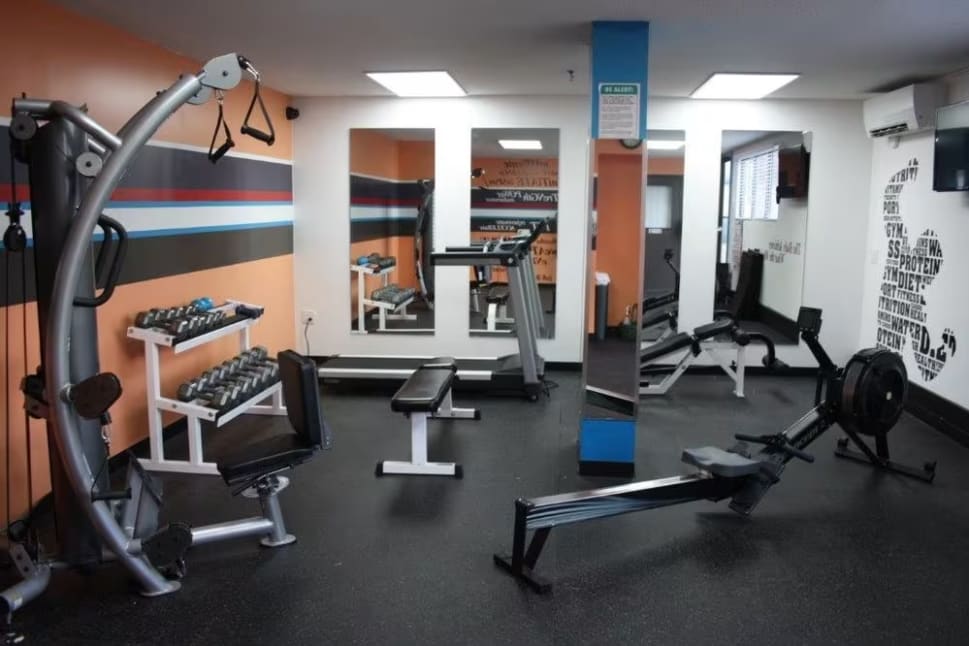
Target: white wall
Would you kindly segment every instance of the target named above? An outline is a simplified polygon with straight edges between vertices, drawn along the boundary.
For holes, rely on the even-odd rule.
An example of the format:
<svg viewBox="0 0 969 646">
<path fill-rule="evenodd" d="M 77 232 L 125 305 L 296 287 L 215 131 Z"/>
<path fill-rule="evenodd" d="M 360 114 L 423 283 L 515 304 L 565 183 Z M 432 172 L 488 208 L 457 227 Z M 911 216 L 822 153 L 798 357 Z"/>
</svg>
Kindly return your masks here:
<svg viewBox="0 0 969 646">
<path fill-rule="evenodd" d="M 581 361 L 583 343 L 588 194 L 588 100 L 584 97 L 477 97 L 462 99 L 423 100 L 384 98 L 305 98 L 295 101 L 302 113 L 295 130 L 295 264 L 297 309 L 316 309 L 319 323 L 309 331 L 314 354 L 353 353 L 491 355 L 515 352 L 514 340 L 469 336 L 467 275 L 463 268 L 438 268 L 435 336 L 352 335 L 350 331 L 349 284 L 347 280 L 349 129 L 355 127 L 436 128 L 436 209 L 435 246 L 465 243 L 469 238 L 470 132 L 473 127 L 558 127 L 561 131 L 556 338 L 538 341 L 541 353 L 550 361 Z M 649 129 L 686 131 L 686 142 L 681 261 L 680 324 L 684 330 L 710 321 L 714 296 L 717 222 L 722 130 L 810 131 L 813 137 L 803 302 L 826 310 L 822 340 L 836 360 L 844 360 L 857 349 L 864 281 L 845 277 L 862 276 L 866 265 L 860 251 L 867 239 L 871 147 L 863 128 L 859 101 L 700 101 L 685 99 L 650 99 Z M 793 365 L 815 365 L 806 348 L 791 346 L 780 349 L 781 358 Z"/>
<path fill-rule="evenodd" d="M 857 328 L 861 313 L 862 281 L 849 278 L 863 275 L 865 263 L 859 250 L 867 238 L 868 186 L 872 148 L 863 128 L 861 102 L 777 100 L 751 101 L 701 101 L 686 99 L 655 99 L 650 101 L 649 122 L 650 129 L 686 129 L 686 148 L 680 306 L 680 326 L 685 329 L 710 321 L 715 286 L 716 244 L 716 224 L 720 186 L 721 130 L 755 130 L 804 131 L 812 133 L 812 151 L 802 304 L 824 308 L 824 324 L 820 338 L 835 361 L 843 361 L 859 348 Z M 791 365 L 806 366 L 817 365 L 803 344 L 778 348 L 779 356 Z"/>
<path fill-rule="evenodd" d="M 905 237 L 913 247 L 926 230 L 934 231 L 941 245 L 943 255 L 940 270 L 922 292 L 924 319 L 921 323 L 929 333 L 925 344 L 935 353 L 944 345 L 945 363 L 935 376 L 923 374 L 916 360 L 916 344 L 911 333 L 906 334 L 901 353 L 905 360 L 911 382 L 960 405 L 969 408 L 969 309 L 966 280 L 969 275 L 969 256 L 964 251 L 965 241 L 969 239 L 969 193 L 937 193 L 932 190 L 933 155 L 934 140 L 932 131 L 902 138 L 897 148 L 884 139 L 874 142 L 873 166 L 870 184 L 871 202 L 869 213 L 870 231 L 866 251 L 867 262 L 860 335 L 863 345 L 875 345 L 877 340 L 879 303 L 883 290 L 888 242 L 883 204 L 887 186 L 897 172 L 906 168 L 912 160 L 917 160 L 919 170 L 915 177 L 902 182 L 898 200 L 898 214 L 906 229 Z M 951 345 L 944 342 L 946 330 L 953 331 L 956 342 L 954 353 Z"/>
<path fill-rule="evenodd" d="M 587 213 L 589 103 L 585 97 L 476 97 L 463 99 L 303 98 L 294 102 L 302 114 L 296 122 L 294 166 L 295 237 L 294 252 L 297 310 L 312 309 L 318 313 L 318 322 L 308 333 L 314 355 L 331 353 L 490 356 L 517 352 L 517 343 L 511 338 L 471 337 L 468 332 L 469 291 L 466 267 L 437 267 L 434 336 L 401 335 L 355 335 L 350 332 L 349 229 L 349 129 L 354 128 L 435 128 L 435 249 L 469 242 L 471 139 L 471 128 L 560 128 L 557 313 L 554 339 L 539 340 L 539 350 L 548 361 L 579 361 L 582 354 Z"/>
<path fill-rule="evenodd" d="M 765 254 L 764 267 L 759 301 L 764 306 L 792 320 L 796 320 L 802 301 L 802 288 L 805 253 L 805 238 L 808 215 L 808 200 L 798 199 L 784 199 L 778 206 L 778 220 L 746 220 L 743 225 L 743 249 L 759 249 Z M 786 253 L 774 254 L 783 257 L 781 261 L 771 260 L 770 242 L 779 242 L 783 243 L 800 244 L 800 254 Z"/>
</svg>

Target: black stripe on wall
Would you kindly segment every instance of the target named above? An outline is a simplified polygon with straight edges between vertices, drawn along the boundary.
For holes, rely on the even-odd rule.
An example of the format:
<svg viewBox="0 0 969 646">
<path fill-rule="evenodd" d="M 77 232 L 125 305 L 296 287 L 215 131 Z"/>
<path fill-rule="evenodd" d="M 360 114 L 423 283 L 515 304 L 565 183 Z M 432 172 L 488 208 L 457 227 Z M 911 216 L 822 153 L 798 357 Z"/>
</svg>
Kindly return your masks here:
<svg viewBox="0 0 969 646">
<path fill-rule="evenodd" d="M 147 145 L 137 156 L 118 186 L 126 188 L 239 190 L 257 190 L 292 191 L 292 168 L 290 164 L 227 156 L 216 164 L 212 164 L 205 153 L 162 146 Z M 8 182 L 10 175 L 10 158 L 6 148 L 9 137 L 9 127 L 0 125 L 0 140 L 4 152 L 0 156 L 0 181 Z M 18 182 L 27 184 L 27 166 L 17 163 Z M 22 195 L 20 200 L 27 200 L 28 196 Z"/>
<path fill-rule="evenodd" d="M 380 220 L 352 221 L 350 227 L 350 235 L 351 243 L 362 242 L 400 236 L 415 236 L 416 220 L 390 219 Z"/>
<path fill-rule="evenodd" d="M 357 199 L 383 200 L 395 204 L 402 202 L 413 203 L 415 210 L 424 191 L 415 181 L 398 182 L 386 179 L 350 174 L 350 195 L 351 205 Z"/>
<path fill-rule="evenodd" d="M 126 284 L 291 254 L 293 250 L 293 224 L 286 223 L 274 227 L 251 229 L 235 229 L 202 233 L 129 239 L 128 251 L 118 284 Z M 0 267 L 11 282 L 10 295 L 0 284 L 0 306 L 23 303 L 24 299 L 21 288 L 21 255 L 0 250 Z M 27 301 L 35 301 L 33 248 L 28 248 L 24 253 L 27 265 Z M 93 254 L 100 247 L 100 243 L 95 243 Z"/>
</svg>

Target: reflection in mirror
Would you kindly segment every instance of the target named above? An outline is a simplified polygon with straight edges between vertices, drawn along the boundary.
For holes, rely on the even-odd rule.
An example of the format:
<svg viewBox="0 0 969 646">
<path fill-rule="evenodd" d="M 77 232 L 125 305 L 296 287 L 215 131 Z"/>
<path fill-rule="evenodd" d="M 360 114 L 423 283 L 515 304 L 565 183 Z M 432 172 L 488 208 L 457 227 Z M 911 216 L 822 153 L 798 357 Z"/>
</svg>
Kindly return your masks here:
<svg viewBox="0 0 969 646">
<path fill-rule="evenodd" d="M 718 217 L 717 286 L 714 310 L 731 315 L 746 331 L 764 334 L 778 344 L 798 344 L 796 320 L 802 299 L 811 139 L 809 133 L 774 131 L 723 131 L 721 164 L 722 196 Z"/>
<path fill-rule="evenodd" d="M 642 289 L 642 272 L 629 270 L 640 266 L 644 222 L 642 210 L 645 182 L 643 145 L 641 141 L 595 140 L 593 147 L 593 172 L 592 238 L 589 262 L 591 268 L 587 312 L 588 338 L 585 364 L 588 404 L 596 407 L 627 406 L 625 410 L 615 411 L 634 417 L 638 399 L 639 367 L 638 338 Z"/>
<path fill-rule="evenodd" d="M 679 300 L 679 270 L 682 221 L 683 181 L 685 154 L 685 133 L 681 131 L 663 130 L 649 130 L 647 141 L 647 181 L 645 197 L 645 226 L 644 291 L 641 324 L 643 328 L 642 342 L 649 343 L 665 338 L 676 332 Z"/>
<path fill-rule="evenodd" d="M 434 333 L 433 298 L 434 273 L 429 261 L 433 240 L 434 129 L 351 129 L 350 134 L 350 232 L 349 271 L 351 287 L 351 327 L 355 333 Z"/>
<path fill-rule="evenodd" d="M 527 316 L 532 317 L 538 338 L 552 338 L 554 334 L 556 270 L 556 218 L 558 202 L 558 168 L 559 134 L 557 129 L 509 129 L 477 128 L 472 131 L 471 182 L 471 241 L 473 245 L 491 246 L 520 237 L 527 237 L 535 227 L 545 222 L 548 228 L 529 247 L 531 261 L 526 268 L 522 299 Z M 512 335 L 516 329 L 516 319 L 522 315 L 516 308 L 507 271 L 501 267 L 476 266 L 471 268 L 469 328 L 472 334 Z"/>
</svg>

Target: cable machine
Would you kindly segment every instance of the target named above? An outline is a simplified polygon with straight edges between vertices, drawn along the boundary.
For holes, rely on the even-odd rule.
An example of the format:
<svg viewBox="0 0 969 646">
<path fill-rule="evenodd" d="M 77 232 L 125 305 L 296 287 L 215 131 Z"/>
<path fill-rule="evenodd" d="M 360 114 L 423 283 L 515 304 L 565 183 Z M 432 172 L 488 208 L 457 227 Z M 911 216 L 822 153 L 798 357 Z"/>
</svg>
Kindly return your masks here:
<svg viewBox="0 0 969 646">
<path fill-rule="evenodd" d="M 0 593 L 0 618 L 8 627 L 14 612 L 43 592 L 55 567 L 89 567 L 111 561 L 124 567 L 147 597 L 176 591 L 184 571 L 183 553 L 191 546 L 232 538 L 261 535 L 264 546 L 282 546 L 294 540 L 285 530 L 277 495 L 289 482 L 277 474 L 308 459 L 330 441 L 314 398 L 303 395 L 316 392 L 315 363 L 292 353 L 280 353 L 280 365 L 291 421 L 298 434 L 284 451 L 266 448 L 220 462 L 219 471 L 234 493 L 247 493 L 261 502 L 263 515 L 199 528 L 176 522 L 159 528 L 160 488 L 131 459 L 125 490 L 111 490 L 107 471 L 111 422 L 109 409 L 123 392 L 117 375 L 99 370 L 96 308 L 109 300 L 118 282 L 127 246 L 127 235 L 122 225 L 101 212 L 134 159 L 160 126 L 184 104 L 203 104 L 215 94 L 220 110 L 208 157 L 214 164 L 235 145 L 222 110 L 222 93 L 239 85 L 245 72 L 254 79 L 254 93 L 240 132 L 272 146 L 276 135 L 260 93 L 260 75 L 247 59 L 231 53 L 210 60 L 199 73 L 182 75 L 172 86 L 156 95 L 115 134 L 102 127 L 82 108 L 60 101 L 14 98 L 10 128 L 12 200 L 6 212 L 10 222 L 4 235 L 6 271 L 5 304 L 9 323 L 11 268 L 15 254 L 21 257 L 21 298 L 27 303 L 28 238 L 20 221 L 24 214 L 16 195 L 17 173 L 15 160 L 26 164 L 29 176 L 34 266 L 42 359 L 41 369 L 22 380 L 26 414 L 46 421 L 50 451 L 51 479 L 59 552 L 55 560 L 43 550 L 31 522 L 31 508 L 22 520 L 8 523 L 9 554 L 23 580 Z M 29 506 L 33 505 L 29 422 L 26 418 Z M 250 119 L 257 105 L 268 127 L 268 132 L 251 125 Z M 95 256 L 91 242 L 96 227 L 104 238 Z M 6 492 L 10 510 L 10 454 L 8 450 Z M 23 639 L 8 628 L 3 635 L 9 644 Z M 10 444 L 10 398 L 6 395 L 8 448 Z M 8 332 L 6 349 L 9 360 L 12 343 Z M 26 357 L 26 316 L 24 312 L 24 352 Z M 225 141 L 215 146 L 220 133 Z"/>
</svg>

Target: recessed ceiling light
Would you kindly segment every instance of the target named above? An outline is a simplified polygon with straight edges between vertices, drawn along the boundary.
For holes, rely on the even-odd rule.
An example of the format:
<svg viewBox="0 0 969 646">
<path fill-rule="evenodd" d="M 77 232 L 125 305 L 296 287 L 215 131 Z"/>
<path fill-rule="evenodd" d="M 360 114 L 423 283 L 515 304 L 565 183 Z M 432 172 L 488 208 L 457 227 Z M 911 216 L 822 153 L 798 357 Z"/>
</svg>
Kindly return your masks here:
<svg viewBox="0 0 969 646">
<path fill-rule="evenodd" d="M 503 149 L 510 150 L 542 150 L 542 144 L 540 140 L 499 140 L 498 143 Z"/>
<path fill-rule="evenodd" d="M 699 99 L 760 99 L 774 92 L 798 78 L 799 74 L 751 74 L 715 73 L 690 96 Z"/>
<path fill-rule="evenodd" d="M 447 71 L 423 71 L 421 72 L 379 72 L 365 73 L 368 77 L 400 97 L 464 97 L 466 93 Z"/>
<path fill-rule="evenodd" d="M 684 141 L 663 140 L 647 140 L 647 149 L 656 150 L 678 150 L 684 147 L 685 143 Z"/>
</svg>

